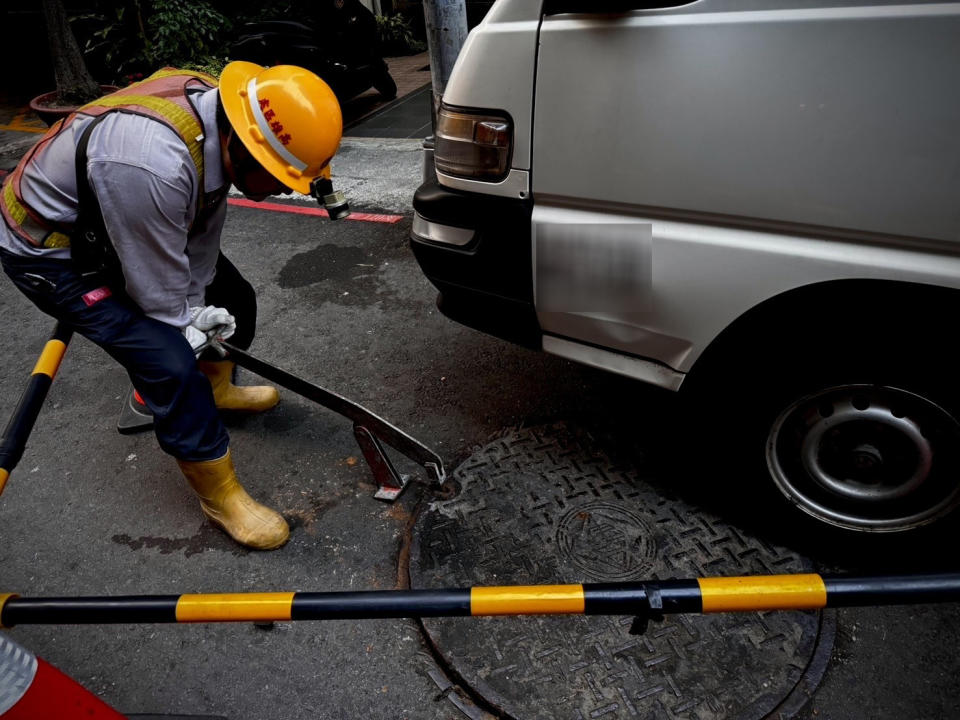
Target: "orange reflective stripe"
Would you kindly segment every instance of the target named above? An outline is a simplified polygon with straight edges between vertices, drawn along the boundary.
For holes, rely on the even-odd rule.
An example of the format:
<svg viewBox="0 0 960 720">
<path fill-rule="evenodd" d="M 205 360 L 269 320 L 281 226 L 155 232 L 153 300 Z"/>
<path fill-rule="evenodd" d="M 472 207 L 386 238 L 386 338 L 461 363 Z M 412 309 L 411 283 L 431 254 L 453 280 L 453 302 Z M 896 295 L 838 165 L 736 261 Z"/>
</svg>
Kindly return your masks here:
<svg viewBox="0 0 960 720">
<path fill-rule="evenodd" d="M 277 621 L 290 620 L 294 592 L 277 592 L 273 593 L 192 594 L 182 595 L 177 602 L 176 613 L 176 622 Z"/>
<path fill-rule="evenodd" d="M 66 350 L 66 344 L 59 340 L 50 339 L 46 344 L 33 370 L 32 374 L 44 374 L 53 379 L 58 369 Z"/>
<path fill-rule="evenodd" d="M 470 605 L 471 615 L 506 615 L 583 613 L 585 604 L 583 585 L 506 586 L 476 587 L 471 589 L 471 600 Z"/>
<path fill-rule="evenodd" d="M 702 597 L 703 613 L 737 611 L 809 609 L 825 608 L 827 596 L 825 584 L 818 574 L 801 574 L 748 577 L 704 578 L 698 579 Z"/>
</svg>

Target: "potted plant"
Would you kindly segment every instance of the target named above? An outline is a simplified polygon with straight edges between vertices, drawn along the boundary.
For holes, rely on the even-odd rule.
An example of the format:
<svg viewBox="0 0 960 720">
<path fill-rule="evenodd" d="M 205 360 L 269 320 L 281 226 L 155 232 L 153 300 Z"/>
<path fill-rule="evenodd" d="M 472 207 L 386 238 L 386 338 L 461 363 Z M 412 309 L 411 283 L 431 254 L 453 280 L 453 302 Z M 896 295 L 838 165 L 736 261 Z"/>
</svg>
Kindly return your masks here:
<svg viewBox="0 0 960 720">
<path fill-rule="evenodd" d="M 42 4 L 56 83 L 56 90 L 42 94 L 30 100 L 30 107 L 48 125 L 76 110 L 80 106 L 117 89 L 115 86 L 97 84 L 91 76 L 74 35 L 70 27 L 62 0 L 42 0 Z"/>
</svg>

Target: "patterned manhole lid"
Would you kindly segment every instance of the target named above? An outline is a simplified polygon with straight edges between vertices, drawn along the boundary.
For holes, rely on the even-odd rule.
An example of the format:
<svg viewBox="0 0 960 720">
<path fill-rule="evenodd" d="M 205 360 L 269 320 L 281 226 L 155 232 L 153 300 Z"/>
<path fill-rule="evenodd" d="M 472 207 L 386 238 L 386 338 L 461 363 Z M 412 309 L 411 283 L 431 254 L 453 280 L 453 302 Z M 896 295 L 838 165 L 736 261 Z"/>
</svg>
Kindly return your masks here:
<svg viewBox="0 0 960 720">
<path fill-rule="evenodd" d="M 789 550 L 767 544 L 678 499 L 667 497 L 624 469 L 614 467 L 586 441 L 562 426 L 511 432 L 474 453 L 452 476 L 463 488 L 454 499 L 434 503 L 417 519 L 409 569 L 413 588 L 465 587 L 477 585 L 595 582 L 730 575 L 810 572 L 810 562 Z M 497 711 L 514 718 L 569 718 L 573 720 L 632 718 L 668 718 L 703 720 L 789 717 L 799 709 L 820 680 L 832 642 L 829 624 L 817 611 L 668 616 L 641 636 L 629 635 L 630 617 L 426 618 L 422 624 L 453 674 Z"/>
</svg>

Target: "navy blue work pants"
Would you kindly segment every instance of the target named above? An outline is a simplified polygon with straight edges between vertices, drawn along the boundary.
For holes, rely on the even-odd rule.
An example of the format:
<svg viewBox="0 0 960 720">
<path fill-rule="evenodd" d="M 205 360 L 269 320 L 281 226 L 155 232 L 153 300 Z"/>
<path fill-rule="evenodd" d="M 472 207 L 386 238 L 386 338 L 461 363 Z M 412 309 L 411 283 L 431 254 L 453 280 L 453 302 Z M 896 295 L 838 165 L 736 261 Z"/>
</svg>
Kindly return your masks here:
<svg viewBox="0 0 960 720">
<path fill-rule="evenodd" d="M 229 437 L 215 406 L 210 383 L 198 369 L 192 349 L 179 329 L 148 317 L 123 291 L 122 282 L 106 283 L 102 276 L 84 276 L 76 271 L 71 261 L 19 256 L 0 250 L 0 261 L 5 272 L 22 292 L 44 312 L 69 326 L 101 347 L 125 368 L 133 384 L 154 416 L 154 428 L 161 449 L 179 460 L 204 461 L 221 457 L 227 452 Z M 256 300 L 253 288 L 221 252 L 217 261 L 215 278 L 206 291 L 206 303 L 227 308 L 237 319 L 237 331 L 229 341 L 244 350 L 252 343 L 256 324 Z"/>
</svg>

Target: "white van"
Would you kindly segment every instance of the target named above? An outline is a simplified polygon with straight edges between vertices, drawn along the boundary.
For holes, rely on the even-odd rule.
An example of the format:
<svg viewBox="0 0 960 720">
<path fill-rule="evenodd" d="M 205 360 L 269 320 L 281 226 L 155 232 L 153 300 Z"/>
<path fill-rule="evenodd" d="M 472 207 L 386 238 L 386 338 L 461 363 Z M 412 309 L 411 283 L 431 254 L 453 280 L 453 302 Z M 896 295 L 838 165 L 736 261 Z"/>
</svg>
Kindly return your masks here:
<svg viewBox="0 0 960 720">
<path fill-rule="evenodd" d="M 960 500 L 960 409 L 955 367 L 960 287 L 960 3 L 835 0 L 709 0 L 650 3 L 621 0 L 499 0 L 466 41 L 444 95 L 435 138 L 435 176 L 416 192 L 412 247 L 425 273 L 440 291 L 440 310 L 461 323 L 561 356 L 673 390 L 694 389 L 707 400 L 701 417 L 711 446 L 720 445 L 715 481 L 738 493 L 743 479 L 762 476 L 777 497 L 825 523 L 857 531 L 899 531 L 926 525 L 946 515 Z"/>
</svg>

